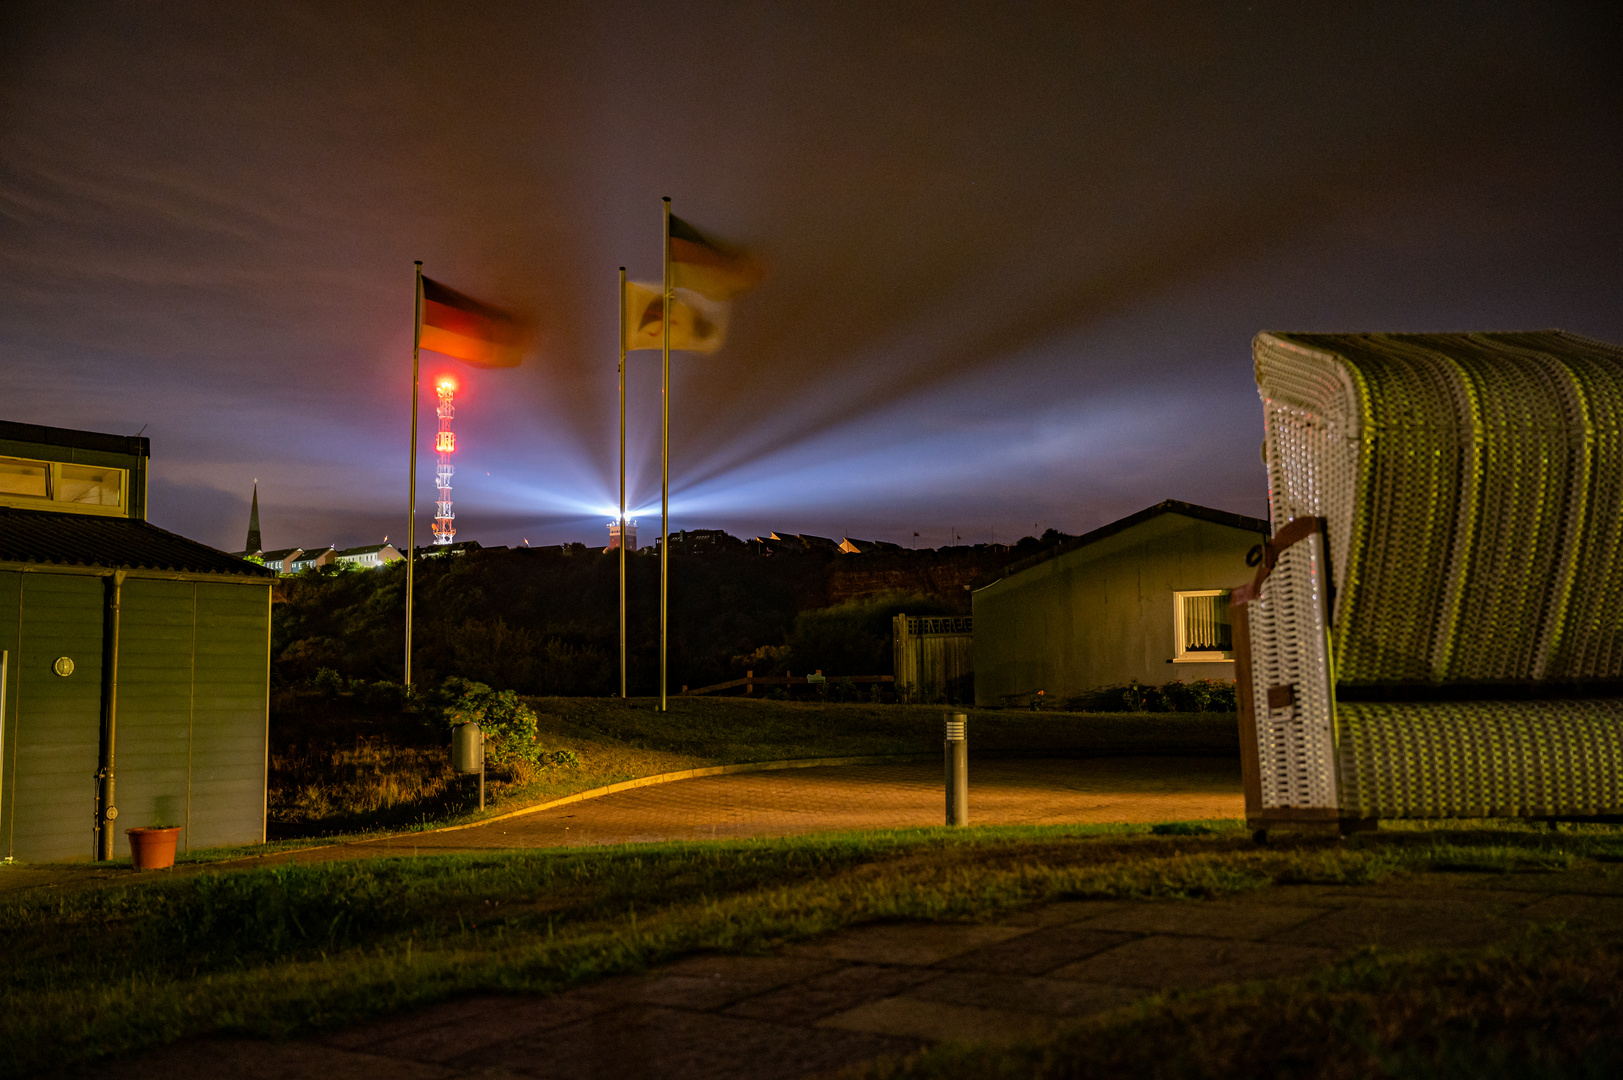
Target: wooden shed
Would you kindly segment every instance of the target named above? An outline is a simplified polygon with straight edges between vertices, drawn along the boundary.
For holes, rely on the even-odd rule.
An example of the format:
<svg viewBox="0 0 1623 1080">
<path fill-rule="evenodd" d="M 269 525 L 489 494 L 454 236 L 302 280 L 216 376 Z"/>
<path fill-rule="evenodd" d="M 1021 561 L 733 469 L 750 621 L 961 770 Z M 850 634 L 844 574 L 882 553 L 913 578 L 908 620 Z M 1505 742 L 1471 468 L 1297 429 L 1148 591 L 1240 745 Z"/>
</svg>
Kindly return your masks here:
<svg viewBox="0 0 1623 1080">
<path fill-rule="evenodd" d="M 270 595 L 274 572 L 156 527 L 144 521 L 148 442 L 140 438 L 0 422 L 0 747 L 0 856 L 21 861 L 104 858 L 129 854 L 126 827 L 180 825 L 182 849 L 264 841 L 266 805 Z"/>
<path fill-rule="evenodd" d="M 1228 613 L 1230 590 L 1251 578 L 1245 556 L 1268 533 L 1267 521 L 1169 499 L 1009 567 L 1002 578 L 973 593 L 975 700 L 981 706 L 1024 704 L 1040 691 L 1048 702 L 1134 681 L 1147 685 L 1202 679 L 1234 680 L 1233 646 Z"/>
</svg>

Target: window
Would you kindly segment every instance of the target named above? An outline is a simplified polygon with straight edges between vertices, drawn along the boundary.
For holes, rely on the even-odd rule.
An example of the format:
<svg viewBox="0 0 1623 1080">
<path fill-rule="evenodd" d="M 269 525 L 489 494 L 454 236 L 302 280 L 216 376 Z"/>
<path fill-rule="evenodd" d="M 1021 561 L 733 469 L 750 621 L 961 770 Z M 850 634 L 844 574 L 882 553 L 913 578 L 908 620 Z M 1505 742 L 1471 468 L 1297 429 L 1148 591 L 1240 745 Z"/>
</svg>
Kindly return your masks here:
<svg viewBox="0 0 1623 1080">
<path fill-rule="evenodd" d="M 60 510 L 92 514 L 122 514 L 128 470 L 113 467 L 93 466 L 0 456 L 0 505 Z"/>
<path fill-rule="evenodd" d="M 1229 609 L 1229 589 L 1174 592 L 1176 647 L 1174 662 L 1222 662 L 1233 659 L 1232 632 Z"/>
<path fill-rule="evenodd" d="M 101 467 L 92 467 L 63 464 L 58 467 L 58 480 L 54 494 L 55 501 L 87 505 L 116 507 L 120 505 L 123 470 Z"/>
<path fill-rule="evenodd" d="M 48 472 L 46 463 L 14 458 L 0 457 L 0 494 L 44 499 L 48 494 Z"/>
</svg>

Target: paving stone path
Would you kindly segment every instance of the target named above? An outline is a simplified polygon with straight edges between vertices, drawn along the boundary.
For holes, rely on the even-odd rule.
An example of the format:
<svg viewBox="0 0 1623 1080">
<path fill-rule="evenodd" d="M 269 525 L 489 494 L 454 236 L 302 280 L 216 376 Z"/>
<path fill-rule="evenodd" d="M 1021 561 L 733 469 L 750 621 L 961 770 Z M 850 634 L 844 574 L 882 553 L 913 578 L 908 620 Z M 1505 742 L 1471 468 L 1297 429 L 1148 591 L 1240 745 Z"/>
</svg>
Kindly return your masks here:
<svg viewBox="0 0 1623 1080">
<path fill-rule="evenodd" d="M 214 864 L 181 864 L 176 873 L 367 857 L 635 842 L 781 836 L 822 831 L 937 826 L 944 818 L 943 776 L 939 763 L 815 767 L 703 777 L 634 789 L 480 826 L 302 849 Z M 1047 824 L 1232 819 L 1244 816 L 1238 760 L 1219 758 L 1141 757 L 1084 759 L 1034 758 L 971 761 L 971 824 Z M 65 864 L 6 867 L 0 874 L 0 894 L 38 888 L 113 884 L 129 880 L 128 868 Z"/>
<path fill-rule="evenodd" d="M 1281 886 L 1214 902 L 1060 902 L 990 925 L 892 924 L 857 927 L 765 957 L 697 956 L 640 975 L 616 978 L 550 997 L 495 996 L 466 999 L 321 1038 L 298 1042 L 197 1041 L 94 1070 L 99 1080 L 233 1076 L 250 1080 L 499 1077 L 761 1080 L 818 1076 L 877 1057 L 949 1040 L 1013 1041 L 1052 1032 L 1072 1021 L 1131 1003 L 1150 993 L 1303 973 L 1365 945 L 1400 947 L 1479 947 L 1544 921 L 1623 926 L 1623 870 L 1603 866 L 1551 875 L 1433 875 L 1386 887 Z"/>
<path fill-rule="evenodd" d="M 823 831 L 939 826 L 945 817 L 942 766 L 938 763 L 832 766 L 703 777 L 639 788 L 473 828 L 407 835 L 274 857 L 271 861 L 297 861 L 377 855 L 684 840 L 782 836 Z M 1131 822 L 1241 818 L 1244 813 L 1238 761 L 1220 758 L 1141 757 L 1097 759 L 1040 758 L 971 761 L 970 823 L 984 825 Z"/>
</svg>

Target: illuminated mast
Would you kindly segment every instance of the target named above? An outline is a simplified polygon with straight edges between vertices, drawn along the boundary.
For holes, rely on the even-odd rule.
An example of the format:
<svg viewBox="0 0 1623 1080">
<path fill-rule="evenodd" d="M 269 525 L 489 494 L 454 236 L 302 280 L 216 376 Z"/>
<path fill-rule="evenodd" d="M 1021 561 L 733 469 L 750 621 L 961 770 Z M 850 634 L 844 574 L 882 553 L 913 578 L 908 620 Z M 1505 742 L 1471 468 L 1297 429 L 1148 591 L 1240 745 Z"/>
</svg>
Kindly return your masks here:
<svg viewBox="0 0 1623 1080">
<path fill-rule="evenodd" d="M 455 436 L 451 426 L 454 413 L 453 399 L 456 386 L 454 379 L 446 375 L 437 382 L 436 389 L 438 399 L 437 414 L 440 423 L 434 444 L 438 455 L 436 473 L 438 491 L 437 510 L 432 529 L 436 546 L 454 543 L 455 530 L 451 496 L 451 478 L 454 472 L 450 457 L 455 450 Z"/>
</svg>

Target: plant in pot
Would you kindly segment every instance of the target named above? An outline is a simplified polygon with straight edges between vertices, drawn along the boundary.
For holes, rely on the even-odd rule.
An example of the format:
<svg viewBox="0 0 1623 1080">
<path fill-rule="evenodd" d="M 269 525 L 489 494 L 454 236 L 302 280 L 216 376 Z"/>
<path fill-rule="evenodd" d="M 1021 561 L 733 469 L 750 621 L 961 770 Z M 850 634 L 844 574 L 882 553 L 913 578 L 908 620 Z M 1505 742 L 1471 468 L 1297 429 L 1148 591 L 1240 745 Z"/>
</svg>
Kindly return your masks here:
<svg viewBox="0 0 1623 1080">
<path fill-rule="evenodd" d="M 138 871 L 164 869 L 171 868 L 174 864 L 177 842 L 181 827 L 159 824 L 154 826 L 130 828 L 125 830 L 130 846 L 133 868 Z"/>
</svg>

